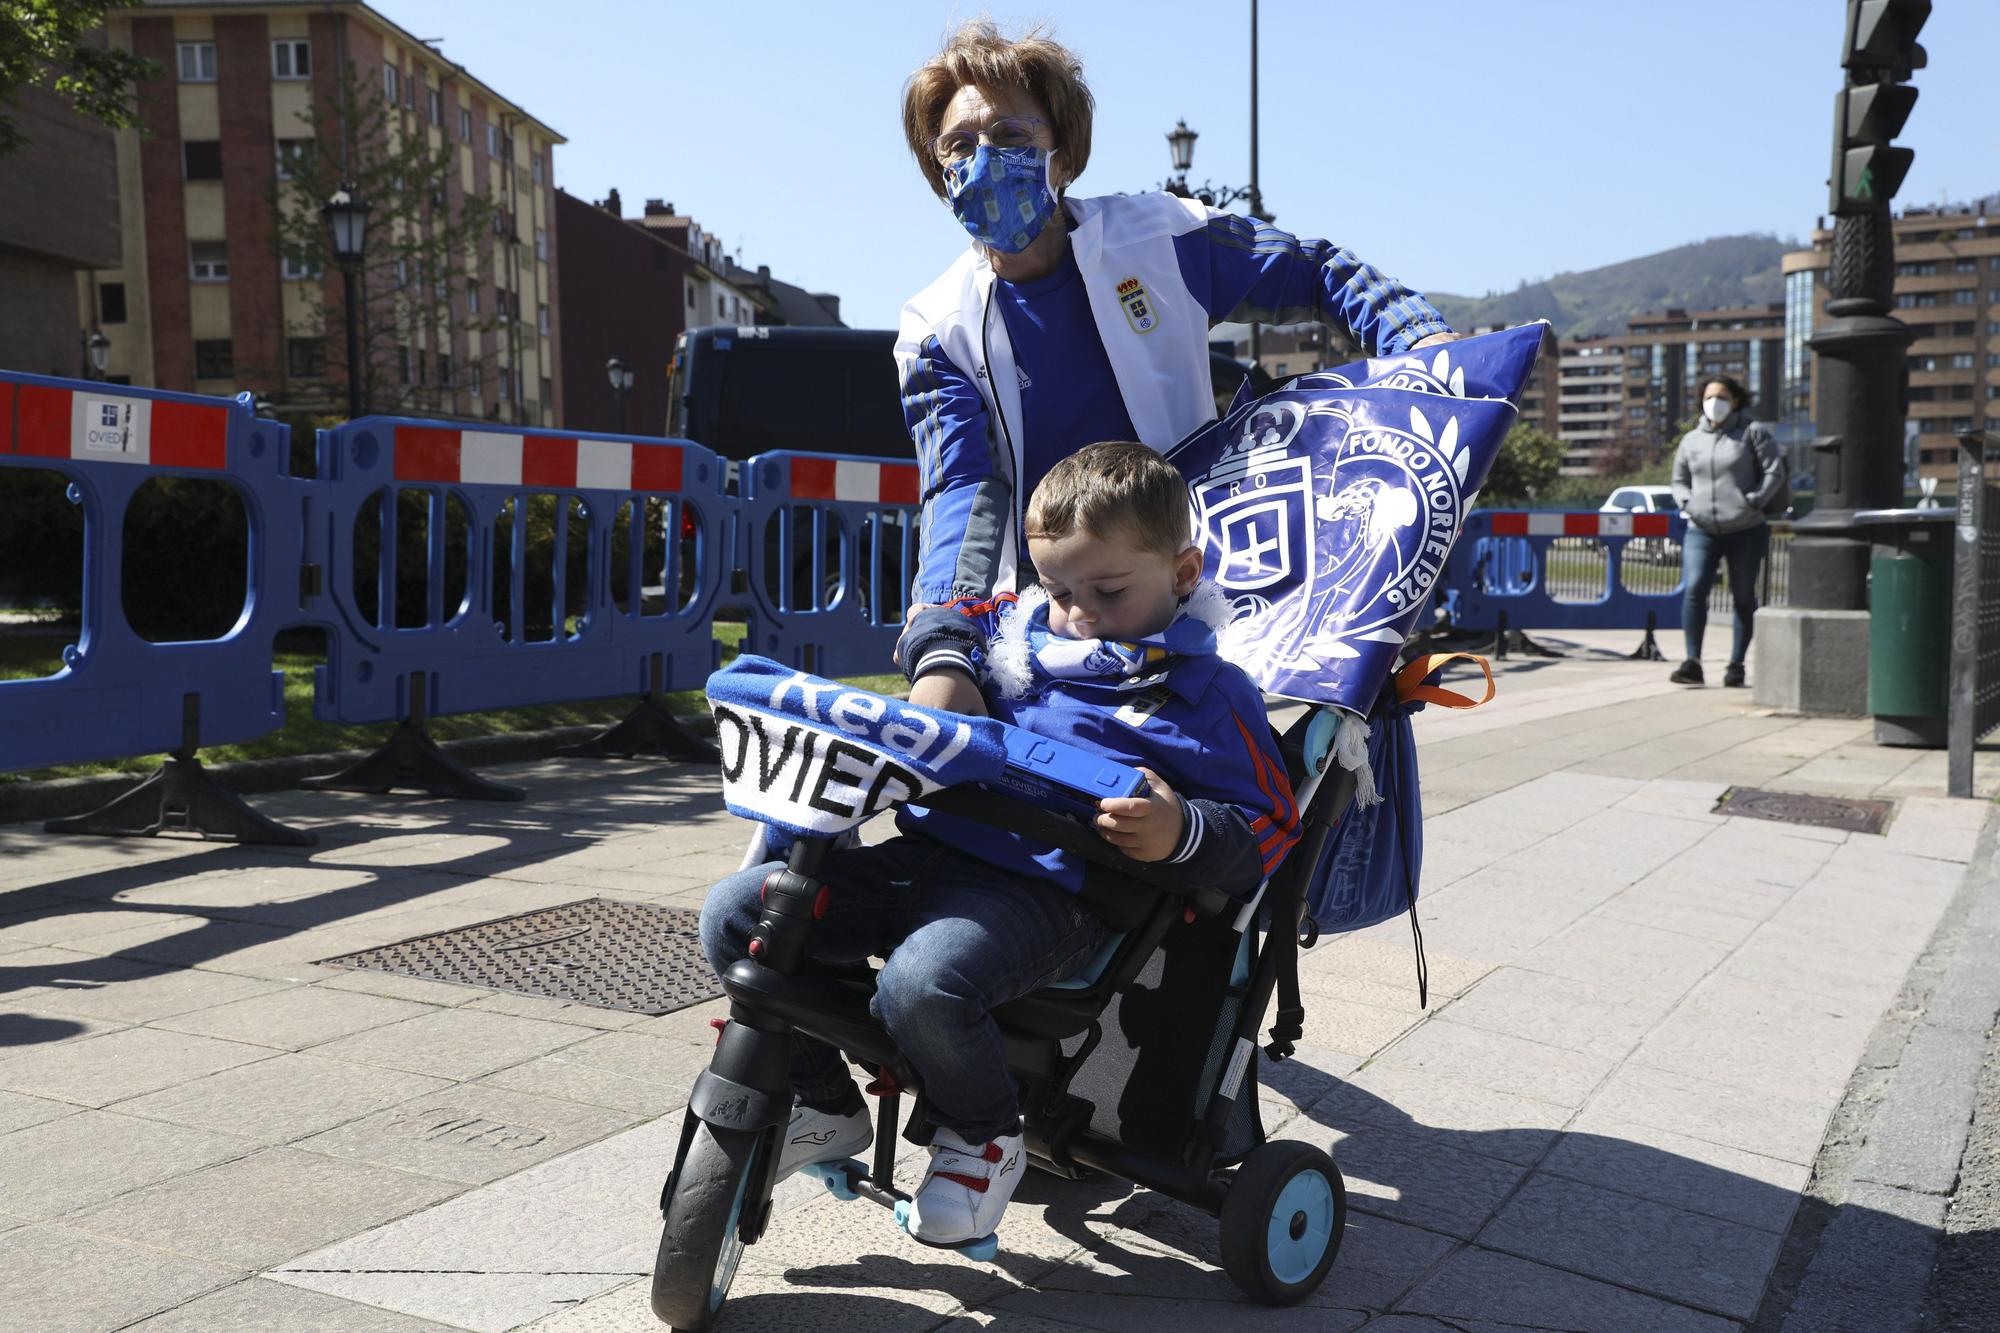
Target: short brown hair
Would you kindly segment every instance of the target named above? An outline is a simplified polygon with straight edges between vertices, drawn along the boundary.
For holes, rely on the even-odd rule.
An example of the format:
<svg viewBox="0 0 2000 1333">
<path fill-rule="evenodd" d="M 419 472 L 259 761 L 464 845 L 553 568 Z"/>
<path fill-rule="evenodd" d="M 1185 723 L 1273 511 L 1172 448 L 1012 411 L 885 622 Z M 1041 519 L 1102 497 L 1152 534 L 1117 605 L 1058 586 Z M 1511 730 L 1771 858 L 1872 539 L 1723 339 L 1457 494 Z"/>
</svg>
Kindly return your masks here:
<svg viewBox="0 0 2000 1333">
<path fill-rule="evenodd" d="M 1187 481 L 1174 465 L 1142 443 L 1123 441 L 1094 443 L 1061 460 L 1042 478 L 1028 505 L 1025 528 L 1029 538 L 1063 538 L 1080 529 L 1099 540 L 1118 532 L 1129 535 L 1142 549 L 1176 555 L 1191 544 L 1191 522 Z"/>
<path fill-rule="evenodd" d="M 1083 79 L 1081 60 L 1037 26 L 1018 40 L 1005 39 L 992 19 L 983 18 L 964 22 L 946 40 L 940 52 L 911 75 L 904 88 L 902 115 L 907 144 L 933 193 L 945 198 L 943 169 L 931 150 L 950 100 L 966 85 L 988 90 L 1015 88 L 1032 95 L 1049 113 L 1064 183 L 1074 182 L 1082 173 L 1090 156 L 1094 99 Z"/>
</svg>

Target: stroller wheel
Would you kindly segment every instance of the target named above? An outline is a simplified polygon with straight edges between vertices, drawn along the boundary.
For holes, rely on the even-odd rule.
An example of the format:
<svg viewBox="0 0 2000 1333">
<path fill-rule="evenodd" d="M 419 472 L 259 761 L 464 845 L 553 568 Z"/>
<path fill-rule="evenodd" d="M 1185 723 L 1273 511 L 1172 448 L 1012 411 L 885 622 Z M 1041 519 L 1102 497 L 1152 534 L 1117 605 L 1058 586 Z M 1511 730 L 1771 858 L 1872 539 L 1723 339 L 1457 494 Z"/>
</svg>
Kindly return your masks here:
<svg viewBox="0 0 2000 1333">
<path fill-rule="evenodd" d="M 1273 1141 L 1255 1150 L 1237 1172 L 1225 1196 L 1220 1216 L 1220 1247 L 1225 1272 L 1246 1295 L 1266 1304 L 1285 1305 L 1301 1301 L 1319 1286 L 1334 1261 L 1344 1229 L 1346 1202 L 1343 1180 L 1331 1156 L 1313 1145 L 1295 1141 Z"/>
<path fill-rule="evenodd" d="M 652 1283 L 651 1304 L 656 1317 L 682 1333 L 698 1333 L 713 1327 L 745 1249 L 738 1232 L 759 1135 L 719 1129 L 698 1121 L 673 1193 L 667 1204 Z"/>
</svg>

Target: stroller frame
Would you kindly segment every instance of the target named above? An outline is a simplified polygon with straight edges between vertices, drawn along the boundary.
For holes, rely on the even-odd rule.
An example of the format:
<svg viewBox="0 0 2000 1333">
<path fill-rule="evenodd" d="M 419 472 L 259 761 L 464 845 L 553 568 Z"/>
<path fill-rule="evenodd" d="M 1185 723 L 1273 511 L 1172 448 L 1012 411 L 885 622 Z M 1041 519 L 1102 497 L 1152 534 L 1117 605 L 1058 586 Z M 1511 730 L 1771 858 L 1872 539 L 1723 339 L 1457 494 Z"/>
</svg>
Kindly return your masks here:
<svg viewBox="0 0 2000 1333">
<path fill-rule="evenodd" d="M 1300 920 L 1306 875 L 1354 794 L 1354 776 L 1331 762 L 1310 709 L 1280 740 L 1300 808 L 1301 839 L 1254 899 L 1239 905 L 1212 887 L 1187 883 L 1172 867 L 1131 861 L 1080 824 L 991 790 L 948 789 L 925 798 L 925 805 L 1010 830 L 1074 853 L 1111 874 L 1086 876 L 1085 898 L 1112 930 L 1123 932 L 1096 976 L 1043 988 L 996 1007 L 1009 1069 L 1021 1082 L 1025 1144 L 1032 1165 L 1067 1179 L 1103 1172 L 1201 1208 L 1221 1219 L 1224 1266 L 1240 1288 L 1264 1303 L 1293 1304 L 1318 1288 L 1337 1251 L 1345 1215 L 1344 1185 L 1329 1155 L 1306 1143 L 1265 1141 L 1258 1116 L 1254 1146 L 1237 1161 L 1221 1151 L 1238 1096 L 1256 1093 L 1246 1069 L 1274 991 L 1285 991 L 1269 1056 L 1284 1059 L 1296 1034 L 1296 932 L 1277 926 L 1256 937 L 1260 907 L 1272 923 Z M 919 1081 L 870 1010 L 872 969 L 829 970 L 807 963 L 814 925 L 830 894 L 818 876 L 833 838 L 802 838 L 793 844 L 786 865 L 765 880 L 763 911 L 748 957 L 731 965 L 721 978 L 731 1006 L 709 1065 L 692 1087 L 676 1157 L 661 1194 L 663 1229 L 651 1290 L 654 1314 L 678 1330 L 707 1330 L 718 1316 L 743 1249 L 761 1239 L 771 1222 L 779 1135 L 792 1113 L 790 1058 L 794 1030 L 818 1037 L 881 1075 L 867 1090 L 881 1098 L 871 1164 L 847 1161 L 806 1168 L 842 1199 L 864 1198 L 902 1213 L 910 1198 L 893 1180 L 901 1093 Z M 1248 933 L 1252 959 L 1230 1044 L 1179 1161 L 1136 1148 L 1090 1129 L 1091 1105 L 1070 1093 L 1070 1083 L 1099 1044 L 1104 1007 L 1138 976 L 1176 922 L 1218 917 L 1234 907 L 1236 934 Z M 998 1243 L 992 1236 L 955 1247 L 973 1258 L 992 1258 Z M 1080 1036 L 1082 1045 L 1066 1056 L 1061 1044 Z"/>
</svg>

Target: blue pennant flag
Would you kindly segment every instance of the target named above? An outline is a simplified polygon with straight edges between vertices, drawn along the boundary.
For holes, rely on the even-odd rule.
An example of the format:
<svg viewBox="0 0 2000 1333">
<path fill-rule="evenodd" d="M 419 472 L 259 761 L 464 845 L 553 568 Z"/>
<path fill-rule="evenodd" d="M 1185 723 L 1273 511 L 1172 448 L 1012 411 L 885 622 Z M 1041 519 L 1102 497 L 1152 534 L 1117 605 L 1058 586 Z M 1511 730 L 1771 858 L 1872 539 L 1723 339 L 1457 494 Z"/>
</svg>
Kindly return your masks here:
<svg viewBox="0 0 2000 1333">
<path fill-rule="evenodd" d="M 1297 377 L 1259 399 L 1239 401 L 1226 416 L 1183 440 L 1168 455 L 1189 479 L 1206 574 L 1232 601 L 1235 616 L 1220 636 L 1220 650 L 1269 693 L 1369 713 L 1442 570 L 1444 561 L 1517 413 L 1515 403 L 1532 370 L 1546 327 L 1539 323 Z"/>
</svg>

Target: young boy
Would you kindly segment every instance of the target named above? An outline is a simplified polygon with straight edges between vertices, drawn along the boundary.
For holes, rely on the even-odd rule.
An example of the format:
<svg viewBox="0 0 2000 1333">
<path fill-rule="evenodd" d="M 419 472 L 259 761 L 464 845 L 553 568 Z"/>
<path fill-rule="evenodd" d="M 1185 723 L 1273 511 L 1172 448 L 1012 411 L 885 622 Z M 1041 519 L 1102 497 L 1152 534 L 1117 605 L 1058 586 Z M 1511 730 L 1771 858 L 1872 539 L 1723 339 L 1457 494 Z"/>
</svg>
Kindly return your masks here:
<svg viewBox="0 0 2000 1333">
<path fill-rule="evenodd" d="M 1215 653 L 1215 631 L 1228 617 L 1228 603 L 1212 585 L 1199 587 L 1202 553 L 1192 545 L 1186 482 L 1172 465 L 1141 443 L 1103 443 L 1072 454 L 1048 473 L 1031 498 L 1024 529 L 1040 583 L 999 616 L 988 660 L 964 657 L 996 718 L 1140 767 L 1151 788 L 1145 796 L 1102 801 L 1096 823 L 1102 838 L 1135 860 L 1181 862 L 1194 877 L 1242 898 L 1252 893 L 1297 837 L 1297 811 L 1254 684 Z M 885 956 L 872 1008 L 921 1077 L 932 1121 L 931 1163 L 912 1205 L 908 1229 L 920 1241 L 951 1246 L 992 1234 L 1024 1170 L 1017 1092 L 991 1011 L 996 1005 L 1074 973 L 1099 948 L 1106 930 L 1077 896 L 1086 869 L 1078 858 L 1003 831 L 931 810 L 906 806 L 898 815 L 899 836 L 882 844 L 833 851 L 823 864 L 831 905 L 814 930 L 814 958 L 844 963 Z M 808 1164 L 856 1155 L 872 1141 L 870 1117 L 838 1051 L 802 1035 L 796 1039 L 792 1070 L 798 1101 L 781 1145 L 780 1178 Z M 710 891 L 701 915 L 702 946 L 718 972 L 743 957 L 757 922 L 766 865 L 733 875 Z"/>
</svg>

